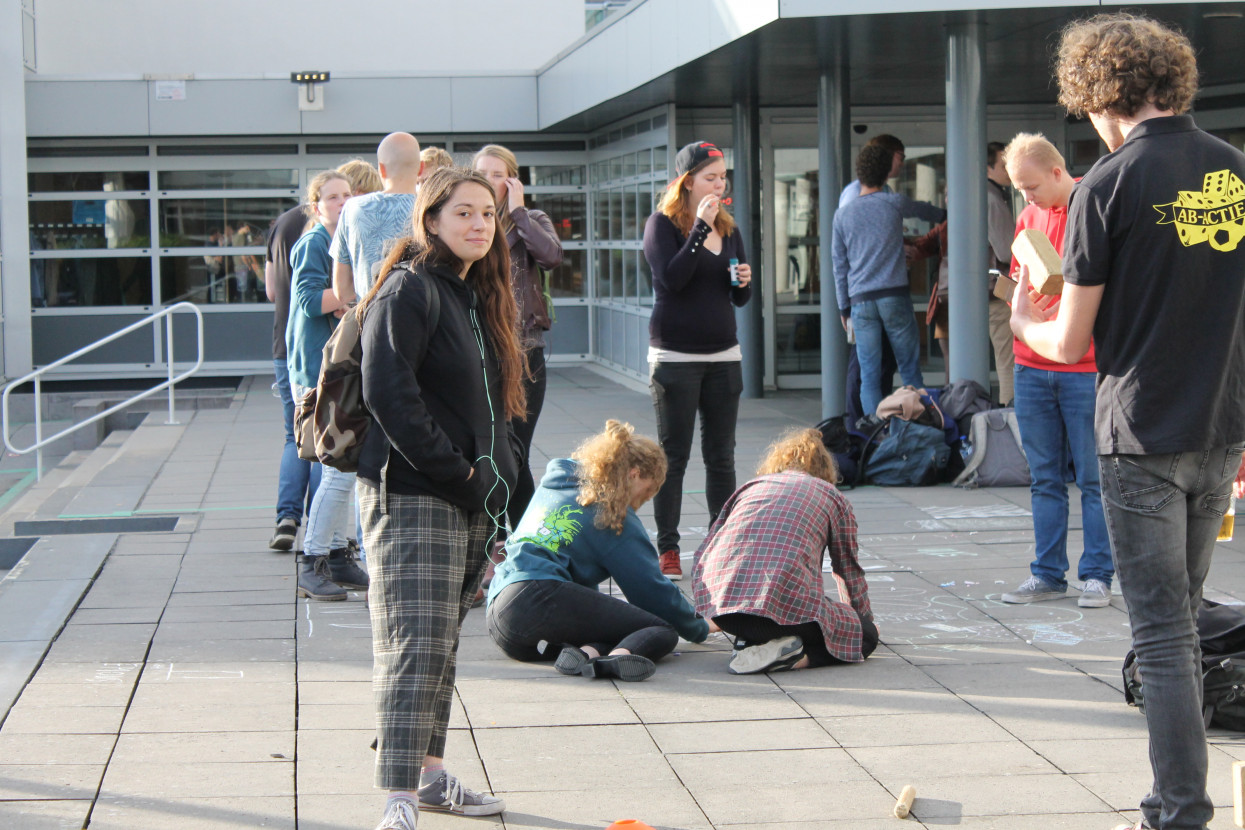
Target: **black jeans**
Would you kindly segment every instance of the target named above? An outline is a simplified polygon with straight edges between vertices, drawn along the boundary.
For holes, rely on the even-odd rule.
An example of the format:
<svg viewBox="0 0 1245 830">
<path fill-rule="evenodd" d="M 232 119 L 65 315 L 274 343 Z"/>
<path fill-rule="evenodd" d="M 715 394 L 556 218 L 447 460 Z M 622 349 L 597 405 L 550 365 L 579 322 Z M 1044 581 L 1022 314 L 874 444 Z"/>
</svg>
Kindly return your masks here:
<svg viewBox="0 0 1245 830">
<path fill-rule="evenodd" d="M 826 648 L 822 629 L 816 621 L 797 625 L 781 625 L 766 617 L 740 612 L 714 616 L 714 622 L 725 632 L 749 645 L 756 645 L 787 636 L 797 636 L 801 638 L 810 667 L 817 667 L 845 662 L 830 654 Z M 862 657 L 866 658 L 872 654 L 880 640 L 876 626 L 871 622 L 862 619 Z"/>
<path fill-rule="evenodd" d="M 705 472 L 705 491 L 710 525 L 736 487 L 734 460 L 735 435 L 740 395 L 743 387 L 740 361 L 724 362 L 661 362 L 651 365 L 650 388 L 656 414 L 659 441 L 667 456 L 668 472 L 664 483 L 653 501 L 659 552 L 678 550 L 684 474 L 690 454 L 697 413 L 700 417 L 701 446 Z"/>
<path fill-rule="evenodd" d="M 555 660 L 559 652 L 558 645 L 591 646 L 603 655 L 619 647 L 654 661 L 672 652 L 679 639 L 674 628 L 662 619 L 631 604 L 576 583 L 553 580 L 535 580 L 509 584 L 489 604 L 486 617 L 489 635 L 508 657 L 526 662 Z M 542 653 L 536 646 L 542 640 L 553 646 Z"/>
<path fill-rule="evenodd" d="M 849 429 L 854 429 L 857 422 L 866 414 L 875 414 L 864 412 L 861 402 L 861 391 L 862 383 L 860 366 L 855 345 L 850 345 L 849 350 L 849 360 L 846 377 L 846 404 Z M 884 397 L 894 392 L 894 376 L 898 368 L 898 364 L 889 340 L 883 331 L 882 340 L 881 391 Z"/>
<path fill-rule="evenodd" d="M 511 427 L 522 443 L 524 455 L 519 464 L 518 479 L 507 505 L 507 515 L 511 529 L 517 525 L 535 492 L 535 481 L 530 468 L 531 446 L 537 422 L 541 413 L 546 391 L 547 380 L 544 347 L 537 347 L 526 352 L 532 377 L 524 382 L 527 404 L 527 421 L 511 420 Z"/>
</svg>

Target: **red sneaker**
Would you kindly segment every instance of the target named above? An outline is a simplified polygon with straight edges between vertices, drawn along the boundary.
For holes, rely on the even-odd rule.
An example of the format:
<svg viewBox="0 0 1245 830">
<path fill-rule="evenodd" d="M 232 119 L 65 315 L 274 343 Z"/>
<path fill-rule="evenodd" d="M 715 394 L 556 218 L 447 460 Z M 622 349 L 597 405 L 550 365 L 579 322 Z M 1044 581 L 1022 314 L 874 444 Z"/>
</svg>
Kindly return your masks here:
<svg viewBox="0 0 1245 830">
<path fill-rule="evenodd" d="M 680 554 L 678 550 L 668 550 L 660 555 L 660 567 L 662 574 L 666 576 L 673 581 L 678 581 L 682 580 L 683 576 L 680 560 Z"/>
</svg>

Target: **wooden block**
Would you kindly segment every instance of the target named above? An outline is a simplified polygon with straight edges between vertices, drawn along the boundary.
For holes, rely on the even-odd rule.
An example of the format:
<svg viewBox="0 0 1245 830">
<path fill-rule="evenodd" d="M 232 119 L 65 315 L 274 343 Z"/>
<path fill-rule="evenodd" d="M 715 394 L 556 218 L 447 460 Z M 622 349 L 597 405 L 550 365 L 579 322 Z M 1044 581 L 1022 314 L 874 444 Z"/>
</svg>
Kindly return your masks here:
<svg viewBox="0 0 1245 830">
<path fill-rule="evenodd" d="M 916 795 L 915 787 L 911 785 L 906 785 L 901 792 L 901 794 L 897 800 L 893 810 L 894 817 L 899 818 L 906 818 L 909 814 Z"/>
<path fill-rule="evenodd" d="M 1009 275 L 1001 275 L 997 279 L 994 290 L 994 296 L 1010 305 L 1013 299 L 1015 290 L 1018 284 L 1016 280 L 1012 279 Z"/>
<path fill-rule="evenodd" d="M 1245 761 L 1233 761 L 1231 770 L 1233 787 L 1234 821 L 1235 826 L 1239 828 L 1245 828 Z"/>
<path fill-rule="evenodd" d="M 1061 259 L 1046 235 L 1035 229 L 1024 229 L 1016 237 L 1012 246 L 1012 251 L 1021 265 L 1028 267 L 1029 281 L 1038 292 L 1044 295 L 1052 296 L 1061 294 L 1063 286 Z"/>
</svg>

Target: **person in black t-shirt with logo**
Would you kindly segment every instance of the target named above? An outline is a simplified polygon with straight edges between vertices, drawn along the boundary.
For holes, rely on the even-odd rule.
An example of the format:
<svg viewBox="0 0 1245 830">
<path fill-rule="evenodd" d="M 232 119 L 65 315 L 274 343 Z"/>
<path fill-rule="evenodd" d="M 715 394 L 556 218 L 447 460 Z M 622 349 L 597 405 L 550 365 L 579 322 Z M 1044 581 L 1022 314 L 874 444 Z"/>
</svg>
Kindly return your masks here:
<svg viewBox="0 0 1245 830">
<path fill-rule="evenodd" d="M 1245 154 L 1198 129 L 1187 112 L 1197 90 L 1197 68 L 1192 46 L 1183 35 L 1149 19 L 1119 13 L 1070 24 L 1064 31 L 1056 67 L 1061 103 L 1074 115 L 1087 115 L 1111 152 L 1096 163 L 1072 193 L 1063 256 L 1064 290 L 1057 315 L 1030 291 L 1025 269 L 1013 301 L 1012 327 L 1016 335 L 1044 358 L 1073 363 L 1095 344 L 1098 372 L 1095 429 L 1104 509 L 1145 690 L 1154 787 L 1141 801 L 1142 819 L 1133 828 L 1206 828 L 1214 813 L 1206 788 L 1207 765 L 1196 616 L 1213 549 L 1245 442 Z"/>
</svg>

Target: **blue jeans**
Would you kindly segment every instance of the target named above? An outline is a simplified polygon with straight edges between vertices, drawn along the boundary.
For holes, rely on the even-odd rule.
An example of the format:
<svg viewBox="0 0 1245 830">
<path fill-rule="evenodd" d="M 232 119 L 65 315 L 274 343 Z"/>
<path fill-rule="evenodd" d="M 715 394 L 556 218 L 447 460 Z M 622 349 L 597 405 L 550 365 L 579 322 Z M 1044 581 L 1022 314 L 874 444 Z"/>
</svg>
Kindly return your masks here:
<svg viewBox="0 0 1245 830">
<path fill-rule="evenodd" d="M 1031 492 L 1037 557 L 1030 566 L 1033 575 L 1058 588 L 1066 589 L 1069 500 L 1066 477 L 1070 452 L 1081 497 L 1083 529 L 1083 549 L 1077 570 L 1080 580 L 1097 579 L 1110 586 L 1114 572 L 1106 523 L 1102 507 L 1094 429 L 1096 373 L 1050 371 L 1017 364 L 1014 377 L 1016 415 L 1032 477 Z"/>
<path fill-rule="evenodd" d="M 874 414 L 882 398 L 881 391 L 882 336 L 883 330 L 893 349 L 903 383 L 919 388 L 925 387 L 919 364 L 919 333 L 910 297 L 884 297 L 852 303 L 851 316 L 855 332 L 857 357 L 860 363 L 861 381 L 861 405 L 866 415 Z"/>
<path fill-rule="evenodd" d="M 351 518 L 354 513 L 353 502 L 356 474 L 342 472 L 328 466 L 316 465 L 321 468 L 321 477 L 308 513 L 306 530 L 304 536 L 304 554 L 310 556 L 326 555 L 330 550 L 346 547 Z M 295 384 L 291 387 L 296 395 L 303 395 L 308 388 Z"/>
<path fill-rule="evenodd" d="M 1241 445 L 1208 450 L 1158 455 L 1100 455 L 1103 504 L 1120 584 L 1129 614 L 1134 648 L 1145 686 L 1145 707 L 1154 784 L 1150 793 L 1140 803 L 1146 826 L 1168 830 L 1206 827 L 1214 811 L 1205 787 L 1208 762 L 1202 710 L 1201 655 L 1195 621 L 1218 530 L 1229 502 L 1232 483 L 1241 461 Z"/>
<path fill-rule="evenodd" d="M 279 471 L 277 506 L 277 520 L 291 518 L 300 525 L 305 512 L 308 513 L 320 478 L 321 465 L 299 459 L 293 431 L 294 401 L 288 374 L 287 361 L 283 359 L 274 359 L 275 385 L 282 401 L 285 429 L 285 439 Z"/>
</svg>

